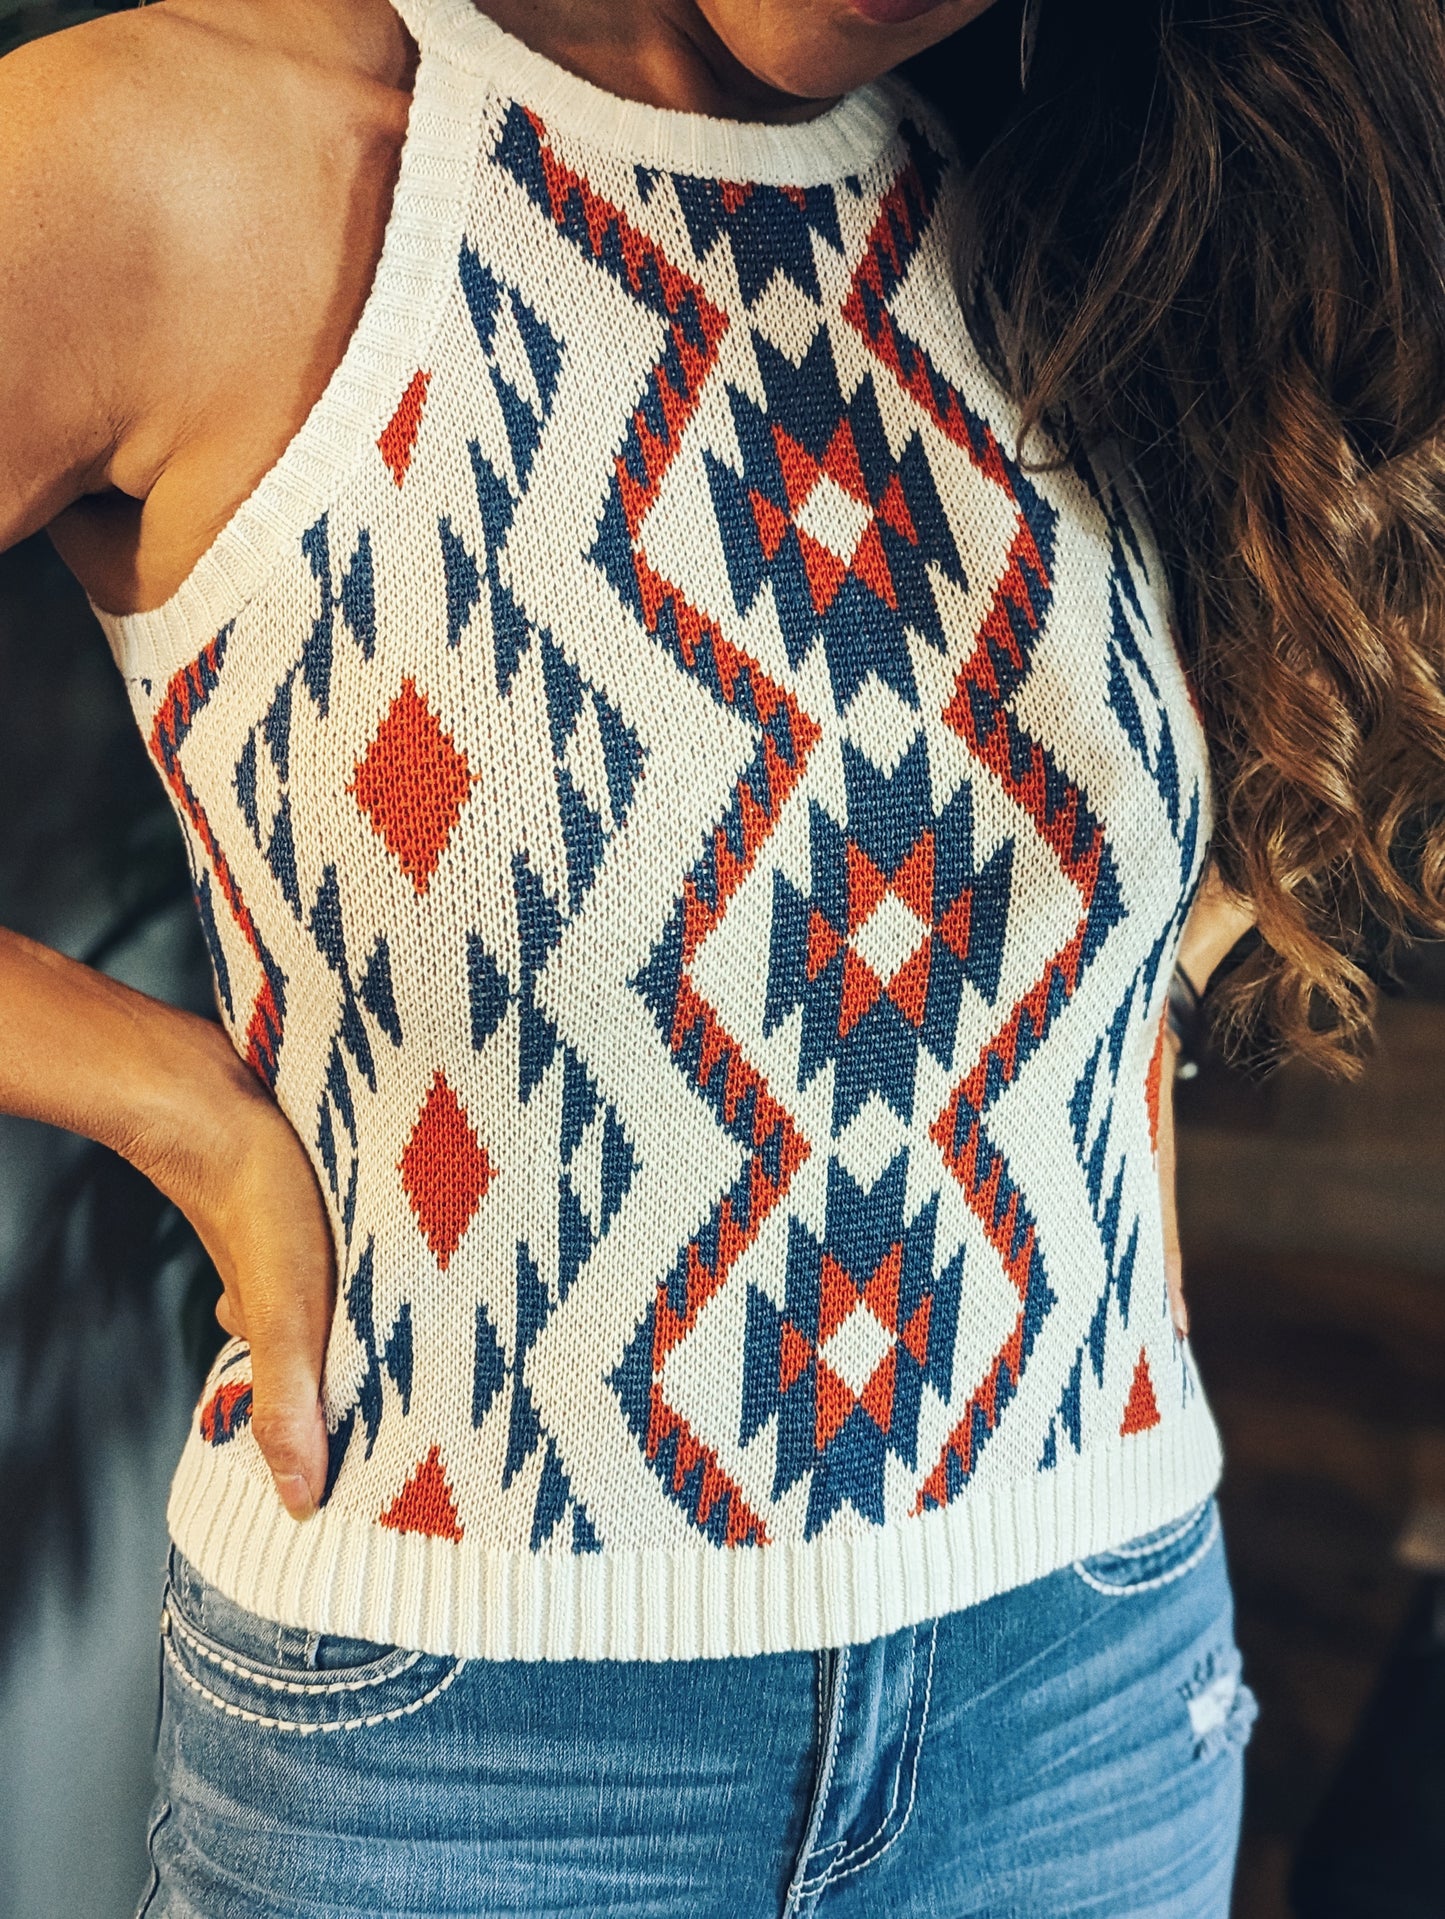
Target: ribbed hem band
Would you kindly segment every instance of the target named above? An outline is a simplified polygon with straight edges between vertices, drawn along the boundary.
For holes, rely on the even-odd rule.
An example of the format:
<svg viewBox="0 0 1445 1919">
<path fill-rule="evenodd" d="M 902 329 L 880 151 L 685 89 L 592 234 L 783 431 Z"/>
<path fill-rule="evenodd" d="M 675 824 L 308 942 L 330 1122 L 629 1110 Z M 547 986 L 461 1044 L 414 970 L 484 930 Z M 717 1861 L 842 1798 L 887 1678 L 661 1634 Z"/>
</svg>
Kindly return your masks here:
<svg viewBox="0 0 1445 1919">
<path fill-rule="evenodd" d="M 222 1453 L 191 1439 L 174 1487 L 168 1520 L 175 1543 L 209 1580 L 237 1603 L 284 1623 L 442 1654 L 501 1659 L 671 1659 L 752 1655 L 863 1642 L 986 1599 L 1167 1523 L 1214 1490 L 1222 1468 L 1218 1435 L 1205 1401 L 1197 1396 L 1188 1411 L 1162 1426 L 995 1488 L 975 1486 L 966 1500 L 876 1532 L 772 1547 L 551 1556 L 507 1552 L 356 1524 L 355 1516 L 325 1511 L 304 1524 L 290 1520 L 262 1473 L 240 1475 Z"/>
</svg>

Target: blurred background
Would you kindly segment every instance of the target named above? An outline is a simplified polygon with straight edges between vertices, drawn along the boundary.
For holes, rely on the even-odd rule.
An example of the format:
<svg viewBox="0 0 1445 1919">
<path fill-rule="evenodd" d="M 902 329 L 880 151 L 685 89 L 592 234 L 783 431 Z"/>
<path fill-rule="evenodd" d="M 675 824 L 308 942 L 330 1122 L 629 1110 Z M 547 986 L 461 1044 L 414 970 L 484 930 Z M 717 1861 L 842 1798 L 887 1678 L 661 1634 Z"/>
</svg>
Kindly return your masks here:
<svg viewBox="0 0 1445 1919">
<path fill-rule="evenodd" d="M 17 1919 L 128 1919 L 140 1889 L 156 1689 L 156 1626 L 163 1569 L 165 1494 L 206 1355 L 221 1336 L 208 1319 L 217 1289 L 183 1221 L 116 1157 L 76 1139 L 0 1117 L 0 1911 Z M 44 542 L 32 541 L 0 561 L 0 922 L 92 960 L 141 988 L 209 1012 L 209 994 L 181 848 L 104 644 L 78 591 Z"/>
<path fill-rule="evenodd" d="M 1265 1080 L 1208 1057 L 1198 1078 L 1181 1086 L 1181 1203 L 1195 1344 L 1226 1442 L 1225 1520 L 1238 1593 L 1240 1643 L 1263 1711 L 1249 1755 L 1247 1823 L 1235 1919 L 1445 1919 L 1445 958 L 1423 949 L 1408 956 L 1382 1007 L 1378 1052 L 1363 1081 L 1347 1088 L 1292 1069 Z M 22 1919 L 129 1919 L 144 1875 L 166 1490 L 198 1379 L 220 1336 L 210 1317 L 217 1286 L 183 1222 L 113 1156 L 43 1129 L 0 1119 L 0 1910 Z M 94 961 L 143 989 L 208 1012 L 209 994 L 180 845 L 98 629 L 46 542 L 35 539 L 0 561 L 0 922 Z M 103 9 L 0 1 L 0 48 Z"/>
</svg>

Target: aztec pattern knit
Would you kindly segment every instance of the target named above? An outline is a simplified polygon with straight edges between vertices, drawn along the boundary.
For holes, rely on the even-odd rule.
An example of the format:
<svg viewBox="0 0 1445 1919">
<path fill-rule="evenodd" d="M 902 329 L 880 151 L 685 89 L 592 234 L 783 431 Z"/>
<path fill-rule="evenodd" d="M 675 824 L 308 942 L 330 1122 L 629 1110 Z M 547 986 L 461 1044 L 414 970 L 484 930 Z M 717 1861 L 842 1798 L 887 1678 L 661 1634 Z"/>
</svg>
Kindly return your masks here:
<svg viewBox="0 0 1445 1919">
<path fill-rule="evenodd" d="M 1026 474 L 1015 453 L 1015 416 L 968 342 L 949 283 L 959 181 L 941 135 L 901 86 L 870 87 L 805 127 L 738 126 L 616 101 L 530 52 L 462 0 L 409 0 L 423 59 L 377 284 L 341 366 L 299 435 L 166 607 L 105 623 L 186 837 L 224 1021 L 311 1151 L 333 1221 L 341 1290 L 325 1374 L 332 1475 L 324 1511 L 302 1526 L 281 1511 L 250 1428 L 248 1352 L 233 1341 L 208 1382 L 176 1479 L 169 1520 L 183 1552 L 236 1601 L 293 1624 L 467 1656 L 693 1657 L 854 1642 L 977 1600 L 1171 1519 L 1215 1484 L 1217 1434 L 1166 1305 L 1155 1147 L 1162 995 L 1209 831 L 1202 740 L 1172 643 L 1159 563 L 1118 478 L 1097 464 Z"/>
</svg>

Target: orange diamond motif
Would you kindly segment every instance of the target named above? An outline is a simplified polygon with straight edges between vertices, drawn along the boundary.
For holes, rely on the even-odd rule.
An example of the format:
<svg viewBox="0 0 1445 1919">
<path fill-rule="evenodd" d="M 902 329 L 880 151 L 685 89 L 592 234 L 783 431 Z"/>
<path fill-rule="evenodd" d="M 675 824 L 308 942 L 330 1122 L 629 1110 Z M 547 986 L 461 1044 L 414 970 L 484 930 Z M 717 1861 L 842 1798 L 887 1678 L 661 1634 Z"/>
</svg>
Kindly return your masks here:
<svg viewBox="0 0 1445 1919">
<path fill-rule="evenodd" d="M 496 1173 L 483 1146 L 479 1143 L 464 1108 L 442 1072 L 438 1071 L 419 1113 L 398 1168 L 418 1224 L 441 1269 L 445 1269 Z"/>
<path fill-rule="evenodd" d="M 469 765 L 410 678 L 406 678 L 358 767 L 348 789 L 420 894 L 424 894 L 462 810 L 473 780 Z"/>
</svg>

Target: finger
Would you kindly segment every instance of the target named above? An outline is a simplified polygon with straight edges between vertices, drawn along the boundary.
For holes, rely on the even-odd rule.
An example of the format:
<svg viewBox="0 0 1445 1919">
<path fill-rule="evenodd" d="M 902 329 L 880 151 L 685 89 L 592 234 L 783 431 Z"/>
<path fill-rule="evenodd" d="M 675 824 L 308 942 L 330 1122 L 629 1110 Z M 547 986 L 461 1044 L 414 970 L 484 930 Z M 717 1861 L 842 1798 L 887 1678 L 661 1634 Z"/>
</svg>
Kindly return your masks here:
<svg viewBox="0 0 1445 1919">
<path fill-rule="evenodd" d="M 215 1307 L 215 1316 L 222 1329 L 233 1338 L 245 1338 L 244 1319 L 238 1305 L 227 1292 L 223 1292 Z"/>
<path fill-rule="evenodd" d="M 287 1510 L 298 1520 L 312 1516 L 324 1495 L 327 1467 L 327 1436 L 320 1392 L 325 1343 L 330 1316 L 329 1288 L 298 1281 L 288 1287 L 268 1286 L 259 1299 L 253 1287 L 246 1311 L 251 1349 L 253 1393 L 252 1429 Z"/>
</svg>

